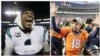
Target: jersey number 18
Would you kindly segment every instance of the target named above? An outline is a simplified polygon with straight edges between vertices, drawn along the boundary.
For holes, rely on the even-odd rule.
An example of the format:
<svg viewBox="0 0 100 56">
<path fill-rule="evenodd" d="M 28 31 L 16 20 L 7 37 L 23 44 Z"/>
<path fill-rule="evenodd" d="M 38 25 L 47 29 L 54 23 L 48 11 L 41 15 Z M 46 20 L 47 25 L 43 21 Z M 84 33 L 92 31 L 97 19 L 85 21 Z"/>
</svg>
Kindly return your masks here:
<svg viewBox="0 0 100 56">
<path fill-rule="evenodd" d="M 72 48 L 79 48 L 80 46 L 80 40 L 78 39 L 72 39 Z"/>
</svg>

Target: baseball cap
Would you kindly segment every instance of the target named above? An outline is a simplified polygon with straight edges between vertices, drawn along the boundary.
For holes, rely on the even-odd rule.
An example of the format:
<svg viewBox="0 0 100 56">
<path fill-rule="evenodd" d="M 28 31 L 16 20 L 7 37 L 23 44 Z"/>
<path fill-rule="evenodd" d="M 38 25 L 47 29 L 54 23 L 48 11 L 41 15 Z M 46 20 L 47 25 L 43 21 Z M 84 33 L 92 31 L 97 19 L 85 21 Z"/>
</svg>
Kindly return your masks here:
<svg viewBox="0 0 100 56">
<path fill-rule="evenodd" d="M 72 20 L 75 21 L 81 24 L 82 26 L 82 19 L 83 18 L 77 17 L 74 19 Z"/>
</svg>

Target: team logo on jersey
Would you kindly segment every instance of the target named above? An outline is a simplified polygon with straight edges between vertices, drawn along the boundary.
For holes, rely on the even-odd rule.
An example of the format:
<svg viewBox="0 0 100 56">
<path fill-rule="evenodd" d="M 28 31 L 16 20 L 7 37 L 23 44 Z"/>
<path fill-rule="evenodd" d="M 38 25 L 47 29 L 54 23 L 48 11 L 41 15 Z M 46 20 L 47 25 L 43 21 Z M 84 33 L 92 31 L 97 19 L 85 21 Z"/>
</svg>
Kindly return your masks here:
<svg viewBox="0 0 100 56">
<path fill-rule="evenodd" d="M 17 37 L 21 37 L 21 32 L 16 32 L 15 35 Z"/>
</svg>

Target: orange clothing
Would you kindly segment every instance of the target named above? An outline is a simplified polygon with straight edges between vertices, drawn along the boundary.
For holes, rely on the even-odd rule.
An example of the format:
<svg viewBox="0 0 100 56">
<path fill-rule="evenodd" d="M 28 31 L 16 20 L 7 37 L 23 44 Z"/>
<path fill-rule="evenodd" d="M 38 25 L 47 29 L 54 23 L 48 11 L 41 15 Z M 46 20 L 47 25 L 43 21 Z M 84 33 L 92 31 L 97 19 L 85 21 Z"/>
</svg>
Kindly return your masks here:
<svg viewBox="0 0 100 56">
<path fill-rule="evenodd" d="M 62 37 L 65 36 L 65 44 L 66 46 L 65 46 L 65 49 L 66 49 L 66 56 L 68 55 L 68 56 L 72 56 L 74 55 L 77 56 L 79 53 L 83 45 L 85 40 L 88 38 L 88 34 L 87 31 L 84 30 L 81 30 L 81 33 L 77 36 L 72 32 L 72 28 L 68 27 L 61 28 L 61 31 L 60 31 L 60 36 L 62 36 Z M 67 34 L 67 35 L 66 34 Z M 65 35 L 66 35 L 66 36 Z M 59 37 L 58 37 L 59 38 Z"/>
<path fill-rule="evenodd" d="M 53 32 L 53 36 L 58 38 L 62 38 L 62 36 L 58 33 L 54 31 Z"/>
</svg>

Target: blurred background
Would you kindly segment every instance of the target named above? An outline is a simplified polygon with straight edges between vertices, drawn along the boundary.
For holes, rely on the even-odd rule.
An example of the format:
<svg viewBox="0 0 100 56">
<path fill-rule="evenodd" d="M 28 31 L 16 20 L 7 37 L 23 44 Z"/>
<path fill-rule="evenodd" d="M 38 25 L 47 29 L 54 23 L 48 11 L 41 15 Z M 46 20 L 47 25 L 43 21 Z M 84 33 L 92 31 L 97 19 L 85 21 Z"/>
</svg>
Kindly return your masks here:
<svg viewBox="0 0 100 56">
<path fill-rule="evenodd" d="M 91 2 L 85 1 L 71 1 L 73 2 L 69 1 L 65 1 L 61 2 L 55 2 L 58 7 L 57 16 L 63 19 L 63 20 L 66 19 L 72 19 L 77 17 L 81 17 L 82 19 L 86 21 L 88 18 L 93 18 L 94 20 L 96 16 L 99 12 L 100 8 L 99 7 L 100 5 L 98 1 Z"/>
</svg>

